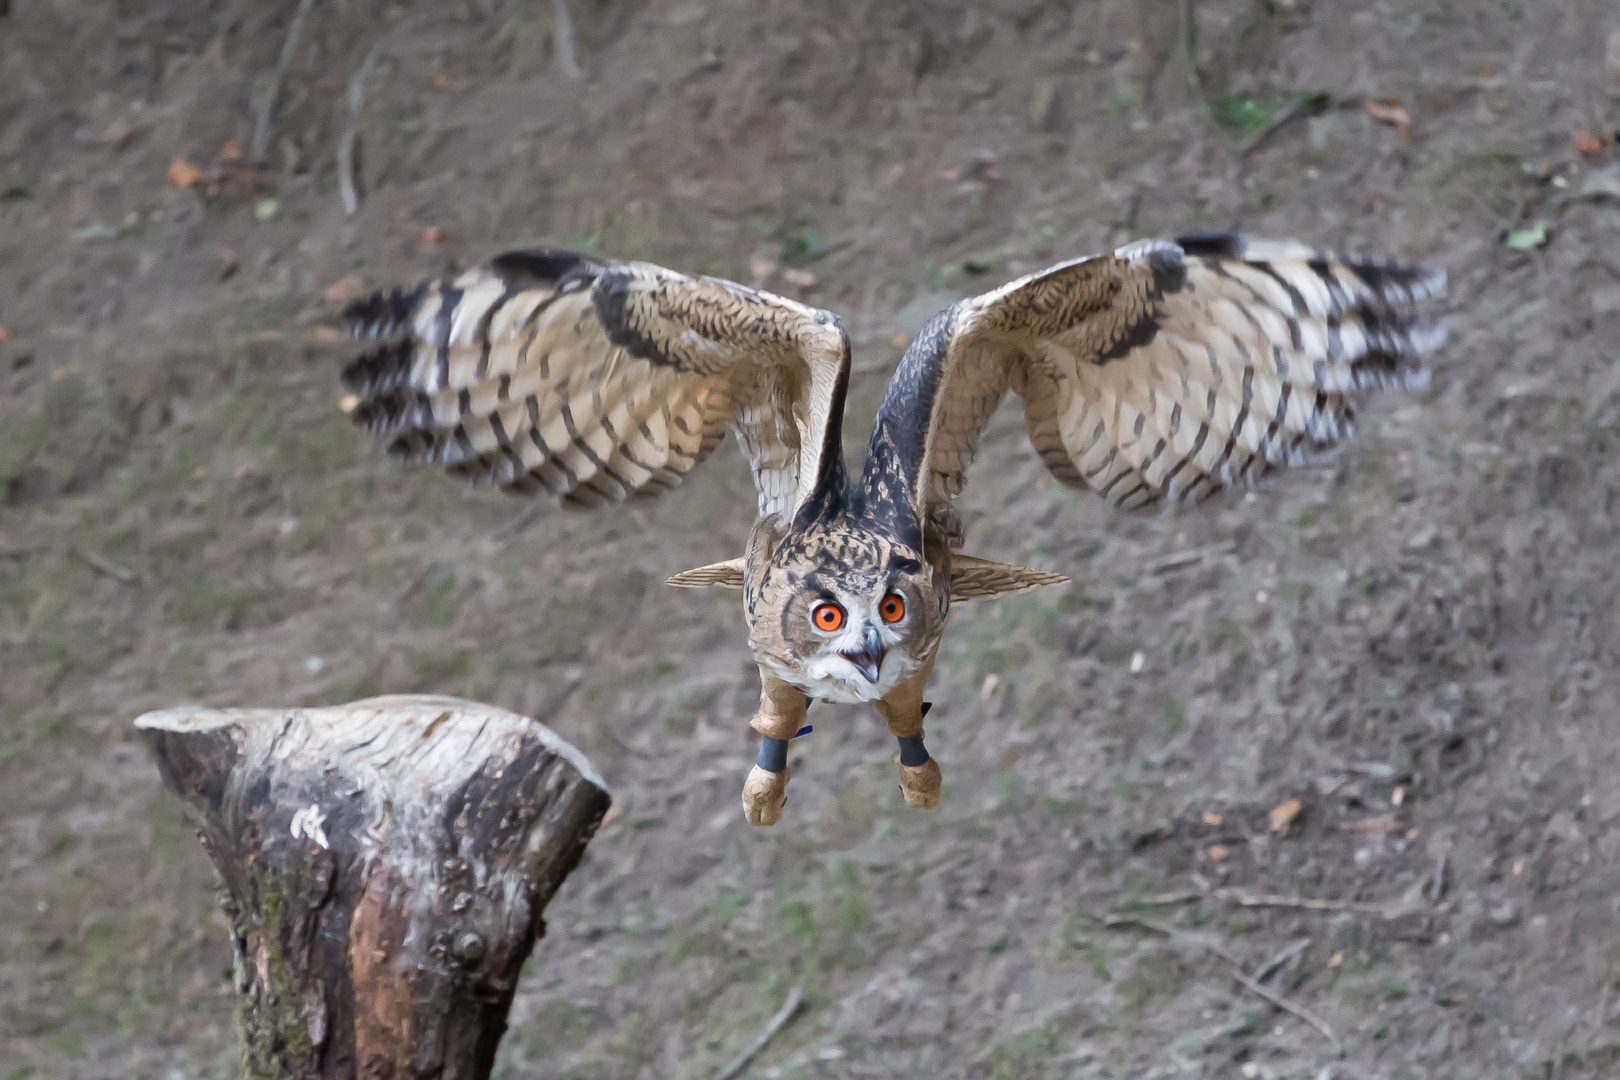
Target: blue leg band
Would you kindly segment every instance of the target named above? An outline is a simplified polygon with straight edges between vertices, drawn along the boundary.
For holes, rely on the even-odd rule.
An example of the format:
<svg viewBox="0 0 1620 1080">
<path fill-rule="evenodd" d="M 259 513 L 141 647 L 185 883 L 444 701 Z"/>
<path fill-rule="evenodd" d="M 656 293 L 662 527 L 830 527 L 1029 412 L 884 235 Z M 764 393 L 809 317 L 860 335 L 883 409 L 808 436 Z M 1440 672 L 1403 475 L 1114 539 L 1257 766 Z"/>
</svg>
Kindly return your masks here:
<svg viewBox="0 0 1620 1080">
<path fill-rule="evenodd" d="M 766 771 L 775 773 L 783 771 L 787 765 L 788 740 L 778 739 L 766 736 L 762 738 L 760 749 L 755 763 Z"/>
</svg>

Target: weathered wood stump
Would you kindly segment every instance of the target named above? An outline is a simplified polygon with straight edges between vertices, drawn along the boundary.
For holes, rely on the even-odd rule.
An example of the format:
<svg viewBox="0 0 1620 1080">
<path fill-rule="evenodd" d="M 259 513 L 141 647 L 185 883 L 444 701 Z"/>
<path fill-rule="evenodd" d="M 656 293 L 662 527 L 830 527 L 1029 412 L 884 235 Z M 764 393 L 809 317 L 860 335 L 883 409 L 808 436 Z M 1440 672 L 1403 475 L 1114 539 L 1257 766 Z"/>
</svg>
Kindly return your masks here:
<svg viewBox="0 0 1620 1080">
<path fill-rule="evenodd" d="M 543 908 L 579 859 L 611 802 L 604 783 L 583 755 L 534 720 L 460 699 L 404 695 L 318 709 L 169 709 L 136 720 L 152 745 L 165 782 L 186 800 L 223 883 L 234 943 L 244 1079 L 482 1080 L 489 1075 L 522 966 L 544 929 Z"/>
</svg>

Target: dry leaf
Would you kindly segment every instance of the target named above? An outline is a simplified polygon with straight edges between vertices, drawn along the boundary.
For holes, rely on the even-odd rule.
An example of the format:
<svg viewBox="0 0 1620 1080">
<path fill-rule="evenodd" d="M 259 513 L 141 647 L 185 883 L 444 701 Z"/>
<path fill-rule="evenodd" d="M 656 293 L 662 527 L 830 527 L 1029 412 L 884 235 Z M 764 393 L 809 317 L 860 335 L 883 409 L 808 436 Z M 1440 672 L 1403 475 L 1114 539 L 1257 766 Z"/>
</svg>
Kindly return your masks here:
<svg viewBox="0 0 1620 1080">
<path fill-rule="evenodd" d="M 1403 139 L 1409 138 L 1411 133 L 1411 121 L 1409 113 L 1401 104 L 1398 98 L 1381 98 L 1367 101 L 1365 108 L 1368 114 L 1377 121 L 1395 126 Z"/>
<path fill-rule="evenodd" d="M 909 340 L 904 334 L 896 334 L 891 339 L 891 345 L 898 348 L 904 348 L 909 344 Z"/>
<path fill-rule="evenodd" d="M 322 295 L 327 302 L 337 304 L 347 303 L 358 298 L 363 290 L 363 281 L 359 274 L 351 274 L 324 288 Z"/>
<path fill-rule="evenodd" d="M 441 72 L 435 76 L 432 81 L 434 87 L 441 90 L 446 89 L 450 86 L 451 80 L 449 74 Z"/>
<path fill-rule="evenodd" d="M 239 142 L 235 140 L 227 140 L 223 145 L 221 149 L 221 157 L 227 161 L 236 161 L 244 158 L 244 151 Z"/>
<path fill-rule="evenodd" d="M 345 413 L 351 413 L 357 408 L 360 398 L 356 395 L 351 393 L 343 395 L 339 403 L 340 410 Z"/>
<path fill-rule="evenodd" d="M 1368 833 L 1387 833 L 1397 829 L 1398 825 L 1393 815 L 1381 815 L 1358 820 L 1339 823 L 1340 830 Z"/>
<path fill-rule="evenodd" d="M 422 230 L 420 236 L 423 243 L 430 244 L 443 244 L 448 238 L 447 232 L 435 226 L 428 226 Z"/>
<path fill-rule="evenodd" d="M 1573 133 L 1574 146 L 1581 154 L 1591 156 L 1601 153 L 1604 147 L 1604 141 L 1586 130 L 1578 130 Z"/>
<path fill-rule="evenodd" d="M 1297 797 L 1292 797 L 1279 804 L 1271 810 L 1269 815 L 1271 831 L 1279 833 L 1286 831 L 1302 810 L 1302 800 Z"/>
<path fill-rule="evenodd" d="M 789 284 L 799 288 L 808 288 L 814 285 L 817 280 L 815 275 L 808 271 L 797 269 L 789 269 L 782 271 L 783 280 Z"/>
<path fill-rule="evenodd" d="M 349 341 L 349 336 L 336 328 L 325 326 L 317 326 L 310 331 L 306 339 L 312 343 L 323 345 L 341 344 Z M 347 408 L 343 411 L 353 411 Z"/>
<path fill-rule="evenodd" d="M 1222 815 L 1207 811 L 1202 813 L 1202 820 L 1206 825 L 1213 826 L 1219 826 L 1223 823 L 1223 819 Z"/>
<path fill-rule="evenodd" d="M 981 687 L 980 695 L 981 701 L 988 701 L 994 694 L 1001 684 L 1002 680 L 999 674 L 992 673 L 986 675 Z"/>
<path fill-rule="evenodd" d="M 1342 964 L 1344 959 L 1344 954 L 1342 950 L 1333 954 L 1327 961 L 1327 967 L 1332 968 L 1336 967 Z"/>
<path fill-rule="evenodd" d="M 0 326 L 0 343 L 3 343 L 9 340 L 10 334 L 8 330 L 4 326 Z"/>
<path fill-rule="evenodd" d="M 1229 849 L 1223 845 L 1217 844 L 1211 846 L 1208 850 L 1208 856 L 1213 861 L 1220 861 L 1226 858 L 1230 853 Z"/>
<path fill-rule="evenodd" d="M 168 171 L 168 177 L 171 183 L 180 188 L 188 188 L 201 182 L 203 175 L 200 169 L 182 157 L 175 157 L 172 161 Z"/>
</svg>

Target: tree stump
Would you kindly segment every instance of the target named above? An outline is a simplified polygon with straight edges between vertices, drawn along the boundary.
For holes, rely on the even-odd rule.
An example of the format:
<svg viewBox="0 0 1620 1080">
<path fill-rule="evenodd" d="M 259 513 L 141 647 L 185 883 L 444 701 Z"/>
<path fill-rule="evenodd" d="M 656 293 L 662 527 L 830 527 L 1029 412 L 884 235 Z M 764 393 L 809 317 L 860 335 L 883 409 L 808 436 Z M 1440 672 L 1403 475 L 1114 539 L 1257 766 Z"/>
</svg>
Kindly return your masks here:
<svg viewBox="0 0 1620 1080">
<path fill-rule="evenodd" d="M 522 966 L 544 929 L 543 908 L 579 859 L 611 803 L 604 783 L 583 755 L 533 719 L 454 698 L 402 695 L 316 709 L 168 709 L 138 718 L 167 785 L 187 801 L 203 842 L 224 883 L 223 904 L 232 929 L 244 1079 L 484 1080 L 490 1073 Z"/>
</svg>

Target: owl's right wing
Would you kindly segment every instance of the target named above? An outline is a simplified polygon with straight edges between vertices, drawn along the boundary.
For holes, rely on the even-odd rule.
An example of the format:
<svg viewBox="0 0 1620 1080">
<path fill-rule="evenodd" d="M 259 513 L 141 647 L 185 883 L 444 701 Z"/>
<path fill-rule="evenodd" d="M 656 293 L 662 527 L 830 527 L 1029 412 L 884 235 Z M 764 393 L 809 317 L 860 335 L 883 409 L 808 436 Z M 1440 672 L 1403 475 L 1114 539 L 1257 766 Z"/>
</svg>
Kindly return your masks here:
<svg viewBox="0 0 1620 1080">
<path fill-rule="evenodd" d="M 961 490 L 983 428 L 1009 388 L 1023 396 L 1030 440 L 1053 475 L 1068 485 L 1092 489 L 1118 507 L 1133 508 L 1204 496 L 1295 461 L 1348 435 L 1356 392 L 1384 384 L 1411 385 L 1426 378 L 1422 357 L 1442 339 L 1429 304 L 1444 289 L 1444 276 L 1416 268 L 1329 255 L 1296 243 L 1251 241 L 1236 234 L 1136 243 L 1108 254 L 1066 262 L 954 305 L 931 321 L 900 363 L 878 415 L 863 485 L 869 503 L 879 507 L 907 500 L 916 521 L 959 543 L 951 502 Z"/>
<path fill-rule="evenodd" d="M 716 447 L 730 421 L 753 471 L 761 514 L 790 513 L 813 491 L 821 470 L 835 462 L 849 368 L 848 339 L 833 314 L 719 279 L 692 278 L 645 263 L 602 263 L 567 251 L 510 252 L 456 278 L 376 294 L 350 305 L 344 316 L 355 336 L 390 340 L 347 365 L 342 377 L 356 421 L 385 438 L 391 453 L 440 466 L 455 475 L 526 494 L 546 490 L 567 503 L 589 505 L 667 491 Z"/>
</svg>

